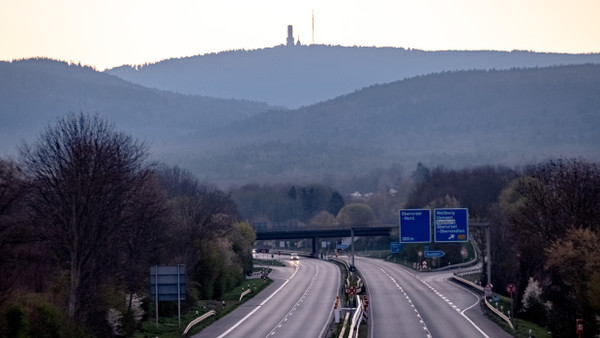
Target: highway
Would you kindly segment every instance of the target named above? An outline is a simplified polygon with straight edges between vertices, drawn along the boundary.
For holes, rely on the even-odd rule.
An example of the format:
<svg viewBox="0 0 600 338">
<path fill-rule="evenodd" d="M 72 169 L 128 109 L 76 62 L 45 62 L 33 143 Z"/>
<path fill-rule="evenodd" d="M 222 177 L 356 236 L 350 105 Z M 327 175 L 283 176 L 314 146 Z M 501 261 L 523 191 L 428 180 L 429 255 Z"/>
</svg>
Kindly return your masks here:
<svg viewBox="0 0 600 338">
<path fill-rule="evenodd" d="M 360 272 L 368 289 L 370 309 L 369 318 L 369 336 L 378 338 L 393 337 L 461 337 L 468 338 L 472 337 L 507 338 L 512 337 L 482 315 L 479 305 L 480 298 L 472 292 L 449 281 L 452 272 L 418 272 L 408 269 L 396 264 L 380 260 L 359 257 L 355 258 L 355 265 Z"/>
<path fill-rule="evenodd" d="M 193 337 L 227 338 L 245 337 L 321 337 L 327 329 L 333 314 L 333 305 L 340 286 L 340 274 L 338 266 L 329 262 L 301 257 L 299 261 L 284 261 L 287 267 L 275 267 L 269 277 L 275 281 L 262 292 L 251 299 L 226 316 L 220 319 Z"/>
</svg>

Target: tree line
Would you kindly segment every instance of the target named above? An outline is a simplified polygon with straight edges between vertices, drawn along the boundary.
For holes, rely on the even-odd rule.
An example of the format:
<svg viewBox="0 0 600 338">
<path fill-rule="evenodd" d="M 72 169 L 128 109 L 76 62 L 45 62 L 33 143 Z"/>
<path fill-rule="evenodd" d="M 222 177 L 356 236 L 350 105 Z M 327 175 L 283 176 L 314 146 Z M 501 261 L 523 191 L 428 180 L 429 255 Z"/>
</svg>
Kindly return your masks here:
<svg viewBox="0 0 600 338">
<path fill-rule="evenodd" d="M 553 336 L 560 337 L 572 336 L 576 318 L 583 318 L 585 325 L 584 336 L 594 337 L 600 330 L 600 164 L 581 159 L 560 159 L 527 166 L 518 170 L 508 168 L 487 166 L 467 169 L 452 170 L 443 167 L 427 168 L 421 164 L 414 173 L 415 186 L 407 201 L 407 207 L 469 207 L 470 220 L 489 223 L 491 234 L 492 280 L 494 292 L 506 294 L 505 285 L 513 282 L 517 287 L 515 316 L 532 321 L 550 330 Z M 471 227 L 471 236 L 477 243 L 481 252 L 486 256 L 484 232 Z M 487 283 L 486 276 L 482 274 L 482 284 Z M 409 248 L 410 252 L 415 255 L 417 250 Z"/>
<path fill-rule="evenodd" d="M 211 184 L 202 182 L 183 169 L 150 163 L 147 145 L 117 131 L 114 126 L 97 115 L 70 114 L 49 127 L 33 142 L 22 146 L 16 159 L 0 159 L 0 299 L 0 336 L 19 337 L 91 336 L 132 335 L 140 319 L 140 307 L 146 302 L 139 301 L 148 294 L 149 269 L 151 265 L 186 264 L 188 273 L 188 306 L 198 299 L 214 299 L 243 280 L 244 271 L 252 267 L 251 247 L 255 239 L 254 232 L 248 223 L 241 222 L 236 206 L 228 196 Z"/>
<path fill-rule="evenodd" d="M 113 125 L 94 115 L 70 114 L 45 130 L 34 143 L 22 145 L 17 159 L 0 159 L 0 335 L 7 336 L 103 336 L 132 334 L 140 317 L 141 298 L 147 293 L 149 266 L 157 264 L 186 264 L 189 284 L 188 301 L 216 298 L 243 279 L 243 272 L 252 266 L 251 248 L 255 238 L 254 230 L 246 220 L 275 226 L 292 222 L 305 226 L 338 226 L 386 224 L 397 222 L 397 211 L 402 208 L 468 207 L 472 221 L 489 223 L 491 232 L 492 279 L 496 291 L 502 293 L 507 283 L 517 284 L 516 315 L 547 327 L 558 337 L 572 334 L 575 318 L 583 318 L 589 335 L 597 333 L 600 326 L 600 250 L 600 165 L 583 159 L 550 161 L 517 169 L 489 166 L 460 169 L 419 165 L 410 177 L 406 177 L 399 166 L 369 173 L 378 188 L 356 199 L 325 184 L 246 185 L 223 192 L 213 185 L 200 181 L 184 169 L 151 163 L 147 146 L 116 130 Z M 444 263 L 461 261 L 461 244 L 432 244 L 430 250 L 442 249 L 447 252 Z M 471 236 L 485 255 L 485 235 L 471 228 Z M 380 243 L 370 240 L 369 247 L 385 247 L 387 242 L 398 240 L 396 231 L 388 238 L 382 238 Z M 415 260 L 420 245 L 406 245 L 404 256 Z"/>
</svg>

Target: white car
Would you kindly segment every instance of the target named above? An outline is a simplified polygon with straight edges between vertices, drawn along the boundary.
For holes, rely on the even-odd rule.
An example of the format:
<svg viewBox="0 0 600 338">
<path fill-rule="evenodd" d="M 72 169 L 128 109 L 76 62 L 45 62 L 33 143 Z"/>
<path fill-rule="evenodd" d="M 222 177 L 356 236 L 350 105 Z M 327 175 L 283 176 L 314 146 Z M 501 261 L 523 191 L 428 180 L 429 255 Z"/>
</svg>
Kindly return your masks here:
<svg viewBox="0 0 600 338">
<path fill-rule="evenodd" d="M 299 257 L 297 253 L 291 253 L 290 256 L 290 260 L 299 260 Z"/>
</svg>

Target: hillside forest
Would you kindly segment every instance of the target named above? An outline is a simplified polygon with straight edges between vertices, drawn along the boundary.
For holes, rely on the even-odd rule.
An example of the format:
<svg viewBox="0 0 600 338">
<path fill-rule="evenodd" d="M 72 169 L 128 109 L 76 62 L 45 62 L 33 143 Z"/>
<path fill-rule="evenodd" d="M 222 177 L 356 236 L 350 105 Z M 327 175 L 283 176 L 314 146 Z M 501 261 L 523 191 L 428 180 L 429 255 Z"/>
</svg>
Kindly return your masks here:
<svg viewBox="0 0 600 338">
<path fill-rule="evenodd" d="M 302 184 L 322 183 L 334 186 L 342 192 L 367 191 L 359 178 L 379 171 L 403 167 L 407 174 L 420 163 L 432 167 L 442 164 L 449 168 L 486 165 L 518 166 L 559 157 L 582 157 L 599 162 L 600 124 L 600 68 L 598 64 L 561 65 L 528 68 L 460 70 L 426 74 L 386 83 L 374 84 L 299 109 L 285 109 L 264 103 L 234 99 L 218 99 L 197 95 L 187 95 L 144 87 L 91 68 L 48 59 L 29 59 L 0 63 L 0 152 L 11 156 L 21 141 L 33 139 L 49 124 L 69 112 L 101 113 L 133 136 L 152 146 L 151 160 L 185 168 L 198 177 L 224 188 L 252 183 L 263 184 L 289 183 Z M 540 55 L 525 54 L 533 60 Z"/>
<path fill-rule="evenodd" d="M 226 291 L 244 281 L 244 272 L 253 267 L 251 250 L 255 242 L 255 230 L 251 225 L 313 227 L 397 224 L 398 209 L 406 208 L 466 207 L 474 221 L 489 222 L 492 233 L 492 278 L 497 286 L 512 282 L 518 286 L 516 305 L 518 316 L 539 323 L 558 337 L 572 335 L 574 318 L 585 318 L 587 337 L 600 332 L 600 164 L 583 158 L 546 160 L 517 167 L 489 165 L 455 168 L 418 164 L 408 174 L 405 166 L 394 166 L 369 172 L 358 179 L 367 191 L 348 193 L 324 183 L 241 184 L 225 190 L 208 181 L 201 180 L 184 168 L 151 161 L 151 146 L 120 130 L 101 114 L 66 113 L 37 136 L 18 146 L 15 157 L 0 158 L 0 271 L 0 336 L 85 337 L 133 336 L 144 318 L 152 315 L 147 282 L 150 265 L 186 263 L 189 289 L 184 308 L 201 299 L 218 299 Z M 398 233 L 393 230 L 389 237 L 358 240 L 363 249 L 389 249 L 389 243 L 397 240 Z M 461 262 L 461 244 L 432 244 L 432 249 L 442 249 L 449 253 L 440 264 Z M 422 245 L 406 245 L 402 256 L 413 262 Z M 472 235 L 478 246 L 485 247 L 484 236 L 472 229 Z"/>
</svg>

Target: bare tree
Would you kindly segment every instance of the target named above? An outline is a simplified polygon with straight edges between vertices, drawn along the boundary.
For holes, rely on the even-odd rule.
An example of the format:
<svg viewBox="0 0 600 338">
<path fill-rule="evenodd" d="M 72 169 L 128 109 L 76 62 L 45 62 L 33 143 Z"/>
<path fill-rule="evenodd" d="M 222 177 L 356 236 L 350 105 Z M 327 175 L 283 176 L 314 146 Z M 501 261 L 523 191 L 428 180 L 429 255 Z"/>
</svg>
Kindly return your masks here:
<svg viewBox="0 0 600 338">
<path fill-rule="evenodd" d="M 96 115 L 71 114 L 48 127 L 32 145 L 24 145 L 20 150 L 24 171 L 33 188 L 28 200 L 36 223 L 42 229 L 47 243 L 69 274 L 68 315 L 75 317 L 95 285 L 99 285 L 107 273 L 114 269 L 116 257 L 115 249 L 126 226 L 131 224 L 139 189 L 143 189 L 150 172 L 147 157 L 147 146 L 116 130 L 113 125 Z M 142 203 L 139 207 L 146 208 L 147 204 Z"/>
<path fill-rule="evenodd" d="M 163 243 L 165 227 L 168 217 L 168 212 L 165 194 L 159 189 L 157 176 L 153 175 L 147 176 L 143 175 L 144 179 L 134 193 L 132 200 L 124 214 L 127 215 L 122 232 L 121 240 L 119 242 L 122 266 L 120 270 L 124 273 L 124 280 L 129 296 L 128 310 L 131 310 L 133 295 L 136 291 L 146 287 L 148 266 L 158 264 L 160 249 Z"/>
<path fill-rule="evenodd" d="M 26 192 L 26 183 L 19 168 L 12 162 L 8 160 L 0 159 L 0 270 L 4 272 L 0 274 L 0 304 L 10 293 L 12 288 L 20 274 L 16 272 L 16 266 L 18 266 L 17 257 L 24 255 L 16 253 L 20 250 L 16 248 L 24 243 L 31 241 L 33 239 L 27 237 L 23 230 L 24 223 L 24 199 Z M 14 269 L 15 273 L 11 273 Z"/>
<path fill-rule="evenodd" d="M 160 171 L 161 184 L 168 193 L 171 219 L 169 235 L 173 236 L 168 257 L 171 263 L 185 262 L 190 279 L 198 283 L 201 295 L 207 298 L 218 297 L 226 290 L 240 281 L 243 275 L 244 265 L 250 256 L 249 266 L 251 262 L 251 255 L 250 250 L 252 238 L 242 235 L 242 228 L 234 226 L 238 219 L 237 208 L 231 199 L 214 185 L 199 182 L 191 174 L 179 168 L 163 167 Z"/>
<path fill-rule="evenodd" d="M 588 306 L 585 289 L 588 278 L 598 265 L 597 251 L 598 235 L 600 231 L 600 165 L 583 160 L 558 160 L 548 162 L 529 168 L 526 175 L 514 181 L 501 195 L 500 204 L 507 216 L 515 249 L 519 256 L 520 278 L 521 291 L 526 284 L 526 280 L 531 277 L 543 282 L 544 291 L 553 305 L 550 315 L 550 326 L 555 334 L 567 336 L 572 327 L 564 324 L 574 322 L 576 316 L 593 313 Z M 587 267 L 583 271 L 581 262 L 592 263 L 592 267 Z M 591 332 L 597 332 L 597 326 L 591 325 Z M 570 269 L 577 270 L 578 274 L 571 273 Z"/>
</svg>

